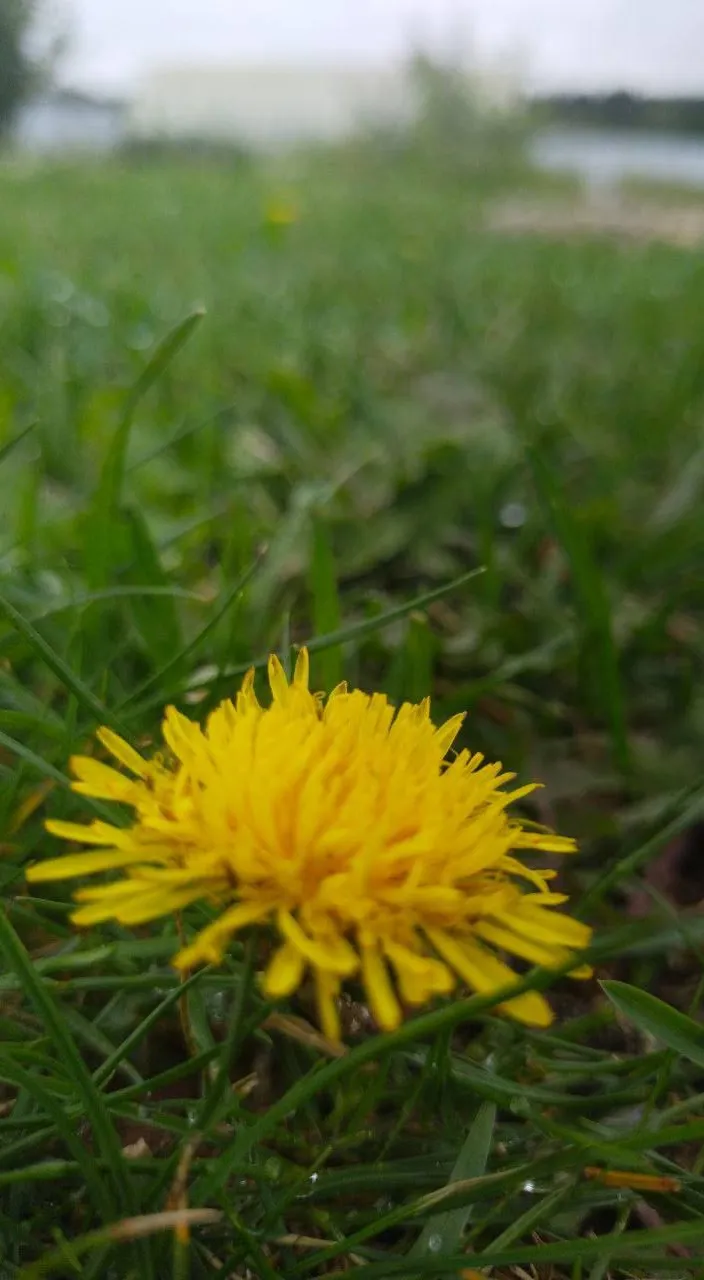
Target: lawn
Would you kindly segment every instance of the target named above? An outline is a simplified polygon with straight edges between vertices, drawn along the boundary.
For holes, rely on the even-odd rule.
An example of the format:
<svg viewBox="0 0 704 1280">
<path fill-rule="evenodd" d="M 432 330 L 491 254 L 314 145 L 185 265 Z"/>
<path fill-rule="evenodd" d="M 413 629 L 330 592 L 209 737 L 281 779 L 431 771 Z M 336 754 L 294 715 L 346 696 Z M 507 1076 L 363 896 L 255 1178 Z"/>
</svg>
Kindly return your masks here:
<svg viewBox="0 0 704 1280">
<path fill-rule="evenodd" d="M 431 693 L 435 721 L 468 710 L 460 742 L 545 788 L 523 802 L 523 816 L 578 839 L 581 852 L 559 868 L 573 911 L 595 928 L 596 978 L 622 980 L 696 1015 L 704 933 L 701 868 L 704 602 L 701 507 L 704 471 L 704 255 L 663 244 L 492 233 L 483 183 L 352 152 L 281 166 L 142 157 L 121 165 L 36 168 L 8 161 L 0 171 L 0 608 L 0 958 L 0 1276 L 146 1280 L 337 1275 L 360 1268 L 365 1279 L 495 1273 L 583 1278 L 679 1273 L 704 1262 L 702 1034 L 651 1009 L 624 1018 L 597 983 L 538 976 L 558 1016 L 549 1032 L 528 1030 L 492 1013 L 487 1002 L 442 1001 L 379 1038 L 362 1003 L 347 1002 L 350 1052 L 339 1057 L 315 1036 L 305 995 L 273 1008 L 246 978 L 253 956 L 236 943 L 223 967 L 194 975 L 183 990 L 168 962 L 177 945 L 173 920 L 131 930 L 110 924 L 76 933 L 69 923 L 70 884 L 28 886 L 26 865 L 62 851 L 43 821 L 86 817 L 86 803 L 68 789 L 68 760 L 107 722 L 148 752 L 168 702 L 197 718 L 235 691 L 246 668 L 309 641 L 315 688 L 330 690 L 339 680 L 414 702 Z"/>
</svg>

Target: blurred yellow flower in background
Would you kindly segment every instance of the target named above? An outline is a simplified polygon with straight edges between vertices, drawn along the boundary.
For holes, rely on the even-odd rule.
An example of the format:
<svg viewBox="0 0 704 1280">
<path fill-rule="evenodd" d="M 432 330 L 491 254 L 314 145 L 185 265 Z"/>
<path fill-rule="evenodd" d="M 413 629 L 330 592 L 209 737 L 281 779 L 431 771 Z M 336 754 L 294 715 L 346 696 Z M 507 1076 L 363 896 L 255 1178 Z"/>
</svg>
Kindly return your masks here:
<svg viewBox="0 0 704 1280">
<path fill-rule="evenodd" d="M 302 649 L 290 683 L 276 657 L 269 658 L 270 706 L 260 706 L 250 671 L 235 699 L 223 702 L 200 727 L 170 706 L 162 722 L 166 753 L 147 761 L 108 728 L 97 736 L 126 773 L 83 755 L 71 760 L 77 793 L 130 806 L 135 816 L 131 827 L 51 821 L 46 826 L 54 835 L 95 848 L 33 865 L 27 877 L 34 882 L 120 870 L 117 880 L 76 891 L 75 924 L 88 927 L 112 919 L 130 927 L 173 914 L 199 899 L 212 905 L 217 915 L 173 959 L 179 970 L 222 959 L 234 935 L 251 925 L 268 926 L 276 939 L 263 976 L 263 990 L 272 998 L 290 997 L 312 973 L 322 1029 L 332 1039 L 340 1038 L 337 998 L 346 979 L 360 983 L 379 1026 L 390 1030 L 399 1024 L 404 1005 L 418 1006 L 452 991 L 459 980 L 477 992 L 492 993 L 515 976 L 497 951 L 550 967 L 562 966 L 590 941 L 590 929 L 553 909 L 566 899 L 548 887 L 553 871 L 535 871 L 515 856 L 523 852 L 569 853 L 576 847 L 571 839 L 529 830 L 507 810 L 535 786 L 506 789 L 515 776 L 465 750 L 450 750 L 464 720 L 460 714 L 438 728 L 431 722 L 429 700 L 395 709 L 383 695 L 336 687 L 327 698 L 310 692 L 308 654 Z M 542 994 L 530 991 L 506 1003 L 505 1011 L 528 1024 L 547 1026 L 553 1015 Z M 575 977 L 586 974 L 575 955 Z"/>
<path fill-rule="evenodd" d="M 289 197 L 277 197 L 267 201 L 264 211 L 264 221 L 268 227 L 283 227 L 295 224 L 299 219 L 299 209 L 294 199 Z"/>
</svg>

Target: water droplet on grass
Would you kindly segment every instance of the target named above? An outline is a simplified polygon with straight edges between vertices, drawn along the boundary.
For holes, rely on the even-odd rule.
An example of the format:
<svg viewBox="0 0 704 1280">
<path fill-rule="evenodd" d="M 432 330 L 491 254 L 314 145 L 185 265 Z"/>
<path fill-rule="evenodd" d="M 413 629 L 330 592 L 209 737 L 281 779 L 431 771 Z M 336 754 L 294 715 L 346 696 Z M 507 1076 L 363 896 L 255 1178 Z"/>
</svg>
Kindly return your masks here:
<svg viewBox="0 0 704 1280">
<path fill-rule="evenodd" d="M 508 502 L 501 507 L 500 514 L 500 521 L 503 526 L 510 529 L 519 528 L 525 523 L 527 517 L 527 513 L 525 505 L 519 502 Z"/>
</svg>

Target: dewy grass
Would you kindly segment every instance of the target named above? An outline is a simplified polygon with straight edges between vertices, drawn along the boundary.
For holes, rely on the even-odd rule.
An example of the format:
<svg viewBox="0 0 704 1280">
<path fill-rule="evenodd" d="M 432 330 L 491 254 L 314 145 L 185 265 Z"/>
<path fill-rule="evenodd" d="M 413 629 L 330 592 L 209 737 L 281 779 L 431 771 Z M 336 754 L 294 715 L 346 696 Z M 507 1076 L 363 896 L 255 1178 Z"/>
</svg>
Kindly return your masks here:
<svg viewBox="0 0 704 1280">
<path fill-rule="evenodd" d="M 99 731 L 100 742 L 128 774 L 88 756 L 73 758 L 74 790 L 95 799 L 119 802 L 135 810 L 132 827 L 50 821 L 50 833 L 94 849 L 34 864 L 26 873 L 31 884 L 118 870 L 122 876 L 102 886 L 78 889 L 74 924 L 90 927 L 112 919 L 130 927 L 176 913 L 204 898 L 219 912 L 173 960 L 179 971 L 222 959 L 233 937 L 254 924 L 274 924 L 280 938 L 263 972 L 263 992 L 274 999 L 293 995 L 312 971 L 321 1026 L 332 1040 L 341 1037 L 337 1002 L 343 980 L 358 976 L 378 1025 L 391 1031 L 401 1022 L 402 1002 L 416 1007 L 453 990 L 459 978 L 480 994 L 502 989 L 512 976 L 497 949 L 541 965 L 558 967 L 591 940 L 588 927 L 551 910 L 566 899 L 548 888 L 555 871 L 530 868 L 514 855 L 527 852 L 562 854 L 575 851 L 572 839 L 528 830 L 506 810 L 536 787 L 506 788 L 516 776 L 464 748 L 446 761 L 465 718 L 459 714 L 438 728 L 431 722 L 429 700 L 395 710 L 384 695 L 367 695 L 341 684 L 327 697 L 309 692 L 309 654 L 303 649 L 290 684 L 277 657 L 269 659 L 270 707 L 262 709 L 254 690 L 254 670 L 245 677 L 238 698 L 221 703 L 203 728 L 169 707 L 162 728 L 168 755 L 146 760 L 107 727 Z M 531 1025 L 547 1026 L 553 1017 L 545 999 L 533 991 L 506 1003 L 506 1011 Z M 591 975 L 575 959 L 577 975 Z"/>
</svg>

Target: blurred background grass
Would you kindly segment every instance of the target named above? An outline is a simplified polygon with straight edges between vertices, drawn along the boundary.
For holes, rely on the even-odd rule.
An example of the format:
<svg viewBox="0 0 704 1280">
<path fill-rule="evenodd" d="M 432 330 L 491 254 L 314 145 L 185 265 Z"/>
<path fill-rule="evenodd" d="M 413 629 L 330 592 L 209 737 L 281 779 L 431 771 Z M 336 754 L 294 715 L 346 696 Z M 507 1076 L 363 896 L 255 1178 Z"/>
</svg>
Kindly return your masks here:
<svg viewBox="0 0 704 1280">
<path fill-rule="evenodd" d="M 488 188 L 478 173 L 444 175 L 371 146 L 286 164 L 154 161 L 108 166 L 3 166 L 0 241 L 0 342 L 4 355 L 0 408 L 3 448 L 2 575 L 7 596 L 108 705 L 117 706 L 188 642 L 265 543 L 269 551 L 247 591 L 197 651 L 197 666 L 235 667 L 281 643 L 283 616 L 294 639 L 373 615 L 482 565 L 483 576 L 425 611 L 344 648 L 345 670 L 400 697 L 434 689 L 440 715 L 468 705 L 473 743 L 548 781 L 545 801 L 575 834 L 595 836 L 597 858 L 646 805 L 650 813 L 699 775 L 702 738 L 700 520 L 704 330 L 699 322 L 704 274 L 700 255 L 658 243 L 632 244 L 587 235 L 571 242 L 493 232 Z M 41 750 L 52 750 L 51 710 L 65 720 L 65 692 L 37 669 L 24 641 L 8 629 L 3 637 L 2 719 L 31 729 Z M 130 387 L 163 336 L 199 306 L 207 316 L 136 406 L 112 522 L 94 535 L 105 494 L 105 466 Z M 124 593 L 90 604 L 85 593 L 113 587 Z M 10 808 L 27 782 L 16 775 L 5 795 Z M 147 585 L 161 593 L 146 600 L 123 592 Z M 178 672 L 177 689 L 194 678 L 192 661 Z M 16 702 L 38 695 L 37 717 Z"/>
</svg>

